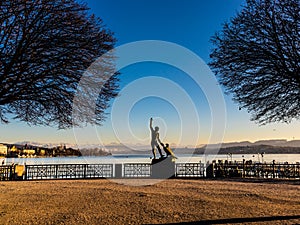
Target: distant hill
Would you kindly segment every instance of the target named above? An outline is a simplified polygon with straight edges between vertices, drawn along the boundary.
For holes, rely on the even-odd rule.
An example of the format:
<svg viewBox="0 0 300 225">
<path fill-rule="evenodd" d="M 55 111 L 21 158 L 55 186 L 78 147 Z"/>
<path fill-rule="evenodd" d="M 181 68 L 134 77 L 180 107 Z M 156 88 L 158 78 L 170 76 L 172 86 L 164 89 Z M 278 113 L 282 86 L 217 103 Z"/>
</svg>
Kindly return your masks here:
<svg viewBox="0 0 300 225">
<path fill-rule="evenodd" d="M 217 153 L 217 149 L 215 149 L 210 146 L 208 148 L 204 147 L 199 148 L 195 149 L 195 150 L 194 154 L 202 154 L 212 152 L 220 154 L 229 154 L 227 153 L 236 154 L 255 154 L 259 153 L 274 154 L 300 154 L 300 147 L 295 147 L 279 146 L 275 146 L 259 144 L 253 144 L 251 145 L 241 146 L 221 147 Z"/>
<path fill-rule="evenodd" d="M 253 142 L 248 141 L 236 142 L 221 143 L 221 146 L 223 148 L 231 147 L 248 146 L 267 145 L 271 146 L 290 147 L 300 147 L 300 140 L 296 140 L 288 141 L 285 139 L 275 139 L 271 140 L 260 140 Z M 220 144 L 211 144 L 209 145 L 204 145 L 200 147 L 203 147 L 214 148 L 219 146 Z"/>
<path fill-rule="evenodd" d="M 289 141 L 282 139 L 283 140 L 278 139 L 280 140 L 260 140 L 253 143 L 253 145 L 269 145 L 273 146 L 290 147 L 300 147 L 300 140 L 295 140 Z"/>
</svg>

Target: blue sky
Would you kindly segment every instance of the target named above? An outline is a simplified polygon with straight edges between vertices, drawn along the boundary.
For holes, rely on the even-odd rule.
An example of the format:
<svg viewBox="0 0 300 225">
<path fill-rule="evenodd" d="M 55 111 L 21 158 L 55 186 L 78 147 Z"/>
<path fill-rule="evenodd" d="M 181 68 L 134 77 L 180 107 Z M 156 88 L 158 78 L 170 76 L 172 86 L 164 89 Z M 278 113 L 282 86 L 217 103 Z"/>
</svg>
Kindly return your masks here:
<svg viewBox="0 0 300 225">
<path fill-rule="evenodd" d="M 109 143 L 114 142 L 118 143 L 145 144 L 149 143 L 149 136 L 148 121 L 150 117 L 154 117 L 154 124 L 160 126 L 161 137 L 168 142 L 180 145 L 191 145 L 209 142 L 211 135 L 211 127 L 212 113 L 207 99 L 204 92 L 186 73 L 179 69 L 162 63 L 146 62 L 131 65 L 121 69 L 120 84 L 121 93 L 130 90 L 131 96 L 138 99 L 142 90 L 148 87 L 155 89 L 158 85 L 155 81 L 167 82 L 165 86 L 159 90 L 158 96 L 150 95 L 144 96 L 131 107 L 130 111 L 122 114 L 122 109 L 115 113 L 113 118 L 109 117 L 102 127 L 89 127 L 82 129 L 59 131 L 54 128 L 31 126 L 13 120 L 9 125 L 2 125 L 0 135 L 3 142 L 30 141 L 44 142 L 88 144 Z M 238 0 L 190 0 L 186 1 L 180 0 L 98 0 L 88 0 L 87 3 L 93 13 L 102 18 L 104 23 L 114 34 L 118 41 L 116 47 L 132 42 L 146 40 L 157 40 L 175 43 L 195 53 L 205 62 L 209 62 L 209 54 L 212 46 L 209 40 L 214 33 L 222 28 L 222 24 L 227 21 L 239 11 L 244 1 Z M 300 123 L 295 121 L 291 124 L 271 124 L 264 126 L 259 126 L 250 120 L 250 115 L 244 110 L 239 111 L 237 105 L 231 101 L 231 97 L 223 95 L 226 105 L 226 127 L 223 142 L 248 140 L 253 141 L 261 139 L 300 139 Z M 188 108 L 188 104 L 185 100 L 177 99 L 180 104 L 176 107 L 163 96 L 172 96 L 177 89 L 187 94 L 195 107 L 199 121 L 196 121 L 193 117 L 185 118 Z M 154 78 L 145 86 L 138 86 L 145 78 Z M 191 126 L 190 132 L 183 132 L 182 126 Z M 117 121 L 126 121 L 127 126 L 118 126 Z M 121 96 L 117 101 L 126 103 L 127 99 L 122 99 L 122 94 Z M 198 129 L 199 133 L 193 133 L 194 129 Z"/>
</svg>

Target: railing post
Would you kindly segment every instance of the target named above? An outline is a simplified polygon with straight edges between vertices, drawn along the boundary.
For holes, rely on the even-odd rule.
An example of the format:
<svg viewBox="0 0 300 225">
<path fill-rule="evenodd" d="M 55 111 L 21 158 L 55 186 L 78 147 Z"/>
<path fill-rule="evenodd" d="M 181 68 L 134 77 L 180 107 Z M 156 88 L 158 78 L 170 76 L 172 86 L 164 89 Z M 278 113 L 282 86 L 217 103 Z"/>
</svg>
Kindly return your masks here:
<svg viewBox="0 0 300 225">
<path fill-rule="evenodd" d="M 15 180 L 15 165 L 14 163 L 11 167 L 10 176 L 10 180 Z"/>
<path fill-rule="evenodd" d="M 115 178 L 122 178 L 122 164 L 115 164 Z"/>
<path fill-rule="evenodd" d="M 242 173 L 242 177 L 245 178 L 245 159 L 243 159 L 242 166 L 243 172 Z"/>
<path fill-rule="evenodd" d="M 275 160 L 273 160 L 272 168 L 273 167 L 272 169 L 273 173 L 273 180 L 275 177 Z"/>
<path fill-rule="evenodd" d="M 55 178 L 58 179 L 58 165 L 56 165 L 55 168 Z"/>
<path fill-rule="evenodd" d="M 25 171 L 24 180 L 27 180 L 27 165 L 25 163 Z"/>
</svg>

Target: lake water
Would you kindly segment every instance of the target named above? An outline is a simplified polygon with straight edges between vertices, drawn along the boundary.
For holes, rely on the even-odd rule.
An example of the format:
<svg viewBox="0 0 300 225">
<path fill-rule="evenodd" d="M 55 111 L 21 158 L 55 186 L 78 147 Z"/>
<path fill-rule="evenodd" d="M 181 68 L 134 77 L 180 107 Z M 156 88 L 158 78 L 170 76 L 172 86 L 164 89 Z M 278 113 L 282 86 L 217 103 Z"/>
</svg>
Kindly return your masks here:
<svg viewBox="0 0 300 225">
<path fill-rule="evenodd" d="M 151 163 L 151 155 L 140 154 L 142 155 L 123 155 L 101 156 L 95 156 L 73 157 L 63 157 L 41 158 L 6 158 L 0 159 L 1 161 L 4 160 L 5 164 L 9 165 L 13 163 L 16 164 L 39 165 L 48 164 L 102 164 L 106 163 L 110 164 L 123 163 Z M 242 155 L 236 154 L 231 156 L 229 155 L 198 155 L 178 154 L 177 156 L 176 163 L 189 163 L 208 162 L 206 161 L 212 162 L 212 160 L 225 160 L 242 161 L 244 157 L 245 160 L 251 160 L 255 162 L 265 162 L 270 163 L 274 160 L 278 162 L 300 163 L 300 154 L 265 154 L 263 157 L 259 154 L 254 155 L 250 154 L 246 154 Z"/>
</svg>

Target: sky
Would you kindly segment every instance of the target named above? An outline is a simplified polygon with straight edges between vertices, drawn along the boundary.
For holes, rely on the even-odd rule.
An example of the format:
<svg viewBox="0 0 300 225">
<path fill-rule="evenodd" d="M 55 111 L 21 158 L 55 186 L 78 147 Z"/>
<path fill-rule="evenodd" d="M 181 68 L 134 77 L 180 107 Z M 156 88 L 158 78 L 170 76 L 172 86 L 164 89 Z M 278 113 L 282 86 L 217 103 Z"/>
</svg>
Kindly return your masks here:
<svg viewBox="0 0 300 225">
<path fill-rule="evenodd" d="M 108 117 L 101 127 L 91 126 L 66 130 L 58 130 L 54 128 L 35 126 L 31 126 L 18 121 L 12 121 L 7 125 L 1 124 L 2 128 L 0 132 L 1 142 L 13 143 L 20 141 L 31 141 L 45 143 L 66 143 L 82 145 L 87 144 L 94 144 L 105 145 L 113 143 L 119 143 L 127 145 L 146 145 L 150 142 L 149 137 L 149 118 L 154 117 L 154 126 L 159 126 L 162 141 L 178 146 L 195 146 L 199 144 L 241 141 L 253 141 L 267 139 L 300 139 L 299 129 L 300 125 L 299 121 L 294 121 L 290 124 L 273 123 L 261 127 L 250 119 L 250 114 L 244 110 L 240 110 L 237 104 L 232 101 L 230 96 L 224 94 L 224 89 L 220 86 L 207 66 L 212 45 L 210 41 L 211 36 L 222 29 L 222 24 L 227 21 L 240 10 L 244 0 L 185 0 L 87 0 L 90 11 L 100 17 L 105 25 L 113 32 L 117 40 L 116 47 L 122 49 L 122 46 L 132 46 L 133 50 L 127 50 L 126 60 L 136 57 L 140 58 L 139 62 L 132 61 L 126 66 L 120 68 L 120 96 L 115 99 L 107 112 Z M 155 60 L 150 62 L 142 59 L 149 50 L 155 51 Z M 188 57 L 190 52 L 200 58 L 195 62 Z M 143 53 L 142 48 L 150 43 Z M 174 57 L 174 64 L 168 64 Z M 186 65 L 188 66 L 187 71 L 182 68 Z M 165 60 L 159 59 L 166 54 Z M 177 55 L 178 51 L 182 50 L 182 54 Z M 198 63 L 198 67 L 194 65 Z"/>
</svg>

